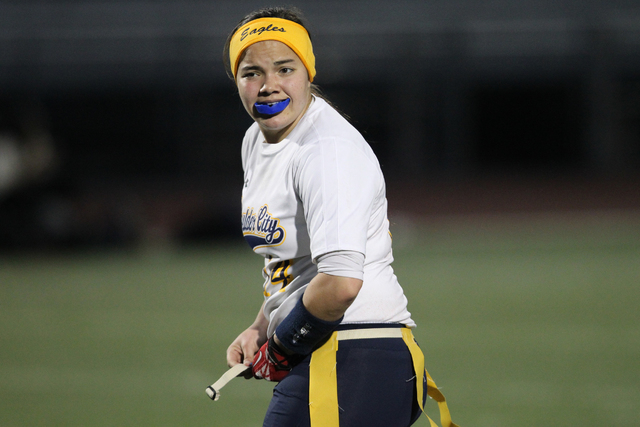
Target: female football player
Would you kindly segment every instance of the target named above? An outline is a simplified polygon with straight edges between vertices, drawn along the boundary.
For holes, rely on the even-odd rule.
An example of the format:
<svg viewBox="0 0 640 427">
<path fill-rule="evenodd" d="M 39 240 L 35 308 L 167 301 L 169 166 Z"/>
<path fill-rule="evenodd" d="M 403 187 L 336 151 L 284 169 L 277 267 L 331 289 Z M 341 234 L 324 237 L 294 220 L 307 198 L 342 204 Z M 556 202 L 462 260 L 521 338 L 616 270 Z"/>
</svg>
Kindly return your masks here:
<svg viewBox="0 0 640 427">
<path fill-rule="evenodd" d="M 392 256 L 384 178 L 375 154 L 359 132 L 321 96 L 315 84 L 315 58 L 310 37 L 298 10 L 284 8 L 269 8 L 256 11 L 241 20 L 228 37 L 224 53 L 229 73 L 236 85 L 242 104 L 254 122 L 245 135 L 242 146 L 244 185 L 242 196 L 242 232 L 250 247 L 265 259 L 263 301 L 253 324 L 238 336 L 226 351 L 229 366 L 240 364 L 251 366 L 254 377 L 278 382 L 264 421 L 264 426 L 346 427 L 351 426 L 409 426 L 419 418 L 427 392 L 439 401 L 443 425 L 452 426 L 444 399 L 424 369 L 424 358 L 410 331 L 416 326 L 407 308 L 407 300 L 391 266 Z"/>
</svg>

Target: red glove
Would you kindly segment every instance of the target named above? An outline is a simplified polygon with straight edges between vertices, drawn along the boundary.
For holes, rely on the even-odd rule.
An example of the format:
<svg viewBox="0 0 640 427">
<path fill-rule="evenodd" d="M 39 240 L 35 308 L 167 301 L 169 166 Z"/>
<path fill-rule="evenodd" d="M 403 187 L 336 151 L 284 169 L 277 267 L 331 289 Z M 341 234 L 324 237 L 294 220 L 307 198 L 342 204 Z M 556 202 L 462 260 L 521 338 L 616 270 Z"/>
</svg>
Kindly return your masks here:
<svg viewBox="0 0 640 427">
<path fill-rule="evenodd" d="M 252 371 L 255 378 L 278 382 L 285 378 L 291 370 L 295 364 L 301 360 L 303 356 L 295 355 L 287 356 L 275 340 L 273 335 L 261 348 L 255 357 L 252 367 Z"/>
</svg>

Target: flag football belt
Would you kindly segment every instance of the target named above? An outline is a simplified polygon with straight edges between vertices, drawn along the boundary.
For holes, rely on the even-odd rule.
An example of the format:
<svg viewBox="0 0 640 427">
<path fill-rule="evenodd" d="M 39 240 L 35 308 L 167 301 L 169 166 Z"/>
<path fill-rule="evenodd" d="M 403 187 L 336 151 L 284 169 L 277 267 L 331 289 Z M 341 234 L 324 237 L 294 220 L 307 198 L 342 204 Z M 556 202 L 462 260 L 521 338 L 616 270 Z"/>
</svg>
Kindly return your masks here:
<svg viewBox="0 0 640 427">
<path fill-rule="evenodd" d="M 425 372 L 427 379 L 427 395 L 436 401 L 439 407 L 440 416 L 442 427 L 458 427 L 451 419 L 450 413 L 444 396 L 439 390 L 437 386 L 424 367 L 424 355 L 415 340 L 410 328 L 403 327 L 389 328 L 352 329 L 334 331 L 328 341 L 312 353 L 309 371 L 309 404 L 311 427 L 339 427 L 339 412 L 337 390 L 336 353 L 338 349 L 339 341 L 359 339 L 402 338 L 410 351 L 413 365 L 416 376 L 416 390 L 418 405 L 429 420 L 431 427 L 439 427 L 426 413 L 423 404 L 423 382 L 419 377 L 421 372 Z"/>
</svg>

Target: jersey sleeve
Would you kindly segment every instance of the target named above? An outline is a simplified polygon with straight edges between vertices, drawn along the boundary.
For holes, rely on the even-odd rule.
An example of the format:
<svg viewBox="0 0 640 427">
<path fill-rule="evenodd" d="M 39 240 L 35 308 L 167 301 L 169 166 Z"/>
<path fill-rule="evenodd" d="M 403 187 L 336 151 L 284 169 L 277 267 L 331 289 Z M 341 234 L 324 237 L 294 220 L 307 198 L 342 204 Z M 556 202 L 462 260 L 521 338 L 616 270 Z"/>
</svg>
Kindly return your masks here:
<svg viewBox="0 0 640 427">
<path fill-rule="evenodd" d="M 304 150 L 294 170 L 294 185 L 304 210 L 304 215 L 310 239 L 311 256 L 314 260 L 320 255 L 339 250 L 354 251 L 366 254 L 367 237 L 373 201 L 379 189 L 382 178 L 378 164 L 363 150 L 362 146 L 349 140 L 334 137 L 321 140 Z"/>
</svg>

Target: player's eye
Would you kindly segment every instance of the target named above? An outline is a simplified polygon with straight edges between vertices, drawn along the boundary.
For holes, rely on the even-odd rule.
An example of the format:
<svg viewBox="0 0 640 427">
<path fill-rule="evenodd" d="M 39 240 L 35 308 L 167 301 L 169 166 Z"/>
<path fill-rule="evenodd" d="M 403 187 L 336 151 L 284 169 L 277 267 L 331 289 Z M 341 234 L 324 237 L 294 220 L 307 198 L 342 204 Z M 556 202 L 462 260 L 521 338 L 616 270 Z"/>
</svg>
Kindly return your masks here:
<svg viewBox="0 0 640 427">
<path fill-rule="evenodd" d="M 245 67 L 242 71 L 241 69 L 240 77 L 243 78 L 253 78 L 259 76 L 261 72 L 262 71 L 256 68 L 258 67 Z"/>
</svg>

